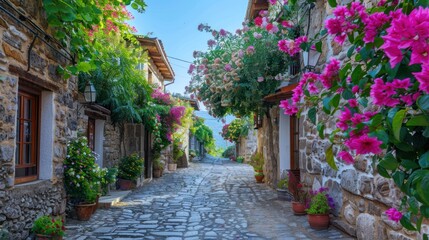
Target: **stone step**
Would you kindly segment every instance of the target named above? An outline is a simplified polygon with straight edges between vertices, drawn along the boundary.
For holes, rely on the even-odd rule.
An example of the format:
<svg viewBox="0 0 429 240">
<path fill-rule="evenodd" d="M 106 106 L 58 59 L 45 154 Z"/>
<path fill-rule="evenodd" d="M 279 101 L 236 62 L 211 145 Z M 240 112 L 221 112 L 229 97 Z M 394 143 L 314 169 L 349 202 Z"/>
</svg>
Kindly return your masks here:
<svg viewBox="0 0 429 240">
<path fill-rule="evenodd" d="M 130 190 L 126 191 L 112 191 L 108 194 L 110 195 L 103 196 L 99 198 L 99 208 L 109 208 L 114 205 L 118 203 L 124 198 L 129 195 L 132 191 Z"/>
</svg>

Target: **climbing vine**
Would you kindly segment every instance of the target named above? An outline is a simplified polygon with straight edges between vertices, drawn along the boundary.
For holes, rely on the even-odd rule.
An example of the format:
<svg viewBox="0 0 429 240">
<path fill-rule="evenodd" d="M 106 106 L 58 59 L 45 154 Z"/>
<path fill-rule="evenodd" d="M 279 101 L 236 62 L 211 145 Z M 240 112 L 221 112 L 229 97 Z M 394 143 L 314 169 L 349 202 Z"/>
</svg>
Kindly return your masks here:
<svg viewBox="0 0 429 240">
<path fill-rule="evenodd" d="M 103 32 L 108 35 L 119 35 L 123 38 L 131 41 L 135 40 L 132 33 L 136 30 L 125 22 L 131 19 L 132 15 L 125 7 L 130 6 L 140 12 L 143 12 L 146 6 L 144 0 L 68 0 L 43 0 L 43 5 L 47 18 L 49 26 L 53 29 L 54 37 L 60 41 L 65 46 L 69 48 L 71 52 L 75 54 L 75 58 L 76 64 L 68 66 L 65 68 L 60 67 L 60 71 L 67 77 L 71 74 L 75 75 L 81 72 L 88 72 L 103 64 L 106 60 L 102 57 L 107 53 L 104 50 L 105 46 L 103 42 L 94 37 L 94 33 Z"/>
</svg>

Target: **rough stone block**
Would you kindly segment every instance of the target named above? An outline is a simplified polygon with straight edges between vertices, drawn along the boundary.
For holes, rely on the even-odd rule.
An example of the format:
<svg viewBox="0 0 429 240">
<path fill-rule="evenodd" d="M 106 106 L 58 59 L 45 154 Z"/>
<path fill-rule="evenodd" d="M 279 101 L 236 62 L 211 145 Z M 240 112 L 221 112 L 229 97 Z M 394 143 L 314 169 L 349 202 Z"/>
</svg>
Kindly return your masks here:
<svg viewBox="0 0 429 240">
<path fill-rule="evenodd" d="M 355 169 L 348 169 L 341 173 L 342 178 L 341 179 L 341 187 L 348 191 L 357 195 L 359 195 L 358 180 L 358 175 Z"/>
<path fill-rule="evenodd" d="M 371 240 L 375 239 L 375 229 L 376 221 L 375 217 L 369 214 L 365 213 L 358 215 L 356 222 L 356 228 L 357 238 L 361 240 Z"/>
<path fill-rule="evenodd" d="M 391 240 L 412 240 L 415 238 L 411 238 L 405 235 L 398 232 L 393 231 L 389 231 L 388 235 L 388 239 Z"/>
<path fill-rule="evenodd" d="M 12 49 L 8 44 L 4 43 L 2 45 L 6 56 L 10 57 L 23 64 L 27 63 L 26 62 L 24 59 L 24 58 L 21 53 L 16 50 Z"/>
<path fill-rule="evenodd" d="M 5 145 L 1 145 L 0 148 L 0 161 L 4 161 L 8 162 L 12 160 L 13 158 L 14 152 L 14 148 L 13 146 Z"/>
</svg>

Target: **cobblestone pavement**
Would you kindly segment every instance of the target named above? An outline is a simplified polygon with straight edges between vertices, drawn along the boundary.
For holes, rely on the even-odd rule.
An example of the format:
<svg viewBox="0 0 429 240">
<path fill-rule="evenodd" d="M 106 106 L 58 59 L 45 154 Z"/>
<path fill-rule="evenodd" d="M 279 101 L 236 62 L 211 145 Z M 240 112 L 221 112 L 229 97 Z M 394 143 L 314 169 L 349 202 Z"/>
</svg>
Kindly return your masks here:
<svg viewBox="0 0 429 240">
<path fill-rule="evenodd" d="M 224 162 L 219 159 L 207 159 L 202 163 L 192 163 L 190 168 L 182 169 L 170 174 L 165 174 L 161 179 L 156 179 L 135 191 L 122 201 L 119 205 L 106 210 L 98 210 L 87 223 L 68 219 L 65 239 L 87 240 L 92 239 L 219 239 L 283 239 L 287 240 L 298 239 L 353 239 L 332 227 L 328 230 L 316 231 L 310 229 L 305 216 L 294 216 L 290 209 L 290 203 L 277 200 L 276 192 L 263 184 L 255 183 L 252 169 L 249 165 Z"/>
</svg>

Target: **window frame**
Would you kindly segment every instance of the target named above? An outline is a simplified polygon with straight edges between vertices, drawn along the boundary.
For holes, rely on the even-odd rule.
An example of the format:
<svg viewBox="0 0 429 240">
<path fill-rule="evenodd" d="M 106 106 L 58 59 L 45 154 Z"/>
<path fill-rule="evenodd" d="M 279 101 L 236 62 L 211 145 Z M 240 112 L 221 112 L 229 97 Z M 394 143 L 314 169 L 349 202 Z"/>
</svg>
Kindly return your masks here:
<svg viewBox="0 0 429 240">
<path fill-rule="evenodd" d="M 14 183 L 17 184 L 25 183 L 35 181 L 39 179 L 40 169 L 40 138 L 41 96 L 41 92 L 31 87 L 23 86 L 20 85 L 18 89 L 17 110 L 16 123 L 15 127 L 19 129 L 19 142 L 17 135 L 15 143 L 17 148 L 19 145 L 19 155 L 15 156 L 15 166 L 14 165 L 15 172 Z M 23 124 L 26 118 L 23 118 L 24 108 L 23 108 L 25 102 L 21 99 L 33 99 L 33 103 L 32 109 L 34 113 L 30 120 L 33 122 L 31 129 L 32 130 L 31 141 L 32 150 L 31 155 L 31 164 L 24 164 L 23 154 L 24 149 L 23 147 L 26 142 L 22 140 L 24 140 L 24 129 Z M 16 168 L 28 168 L 36 166 L 36 174 L 22 177 L 16 177 Z M 17 158 L 19 158 L 17 163 Z"/>
</svg>

